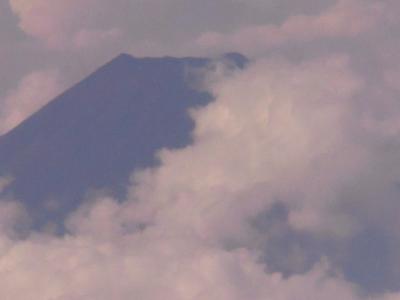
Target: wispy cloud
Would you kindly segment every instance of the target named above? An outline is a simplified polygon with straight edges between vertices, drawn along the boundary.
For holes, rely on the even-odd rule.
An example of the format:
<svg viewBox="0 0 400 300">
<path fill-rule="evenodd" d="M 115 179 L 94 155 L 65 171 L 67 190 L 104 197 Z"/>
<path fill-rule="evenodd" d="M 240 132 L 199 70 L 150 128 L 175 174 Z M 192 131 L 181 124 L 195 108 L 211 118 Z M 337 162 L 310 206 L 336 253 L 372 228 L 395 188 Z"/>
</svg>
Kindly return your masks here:
<svg viewBox="0 0 400 300">
<path fill-rule="evenodd" d="M 349 1 L 338 1 L 334 6 L 319 14 L 315 15 L 299 15 L 291 16 L 279 25 L 274 25 L 266 24 L 243 27 L 236 31 L 226 34 L 215 32 L 207 32 L 202 34 L 196 41 L 196 45 L 204 49 L 212 49 L 215 51 L 228 51 L 232 49 L 248 54 L 258 54 L 269 49 L 289 43 L 301 43 L 323 38 L 350 38 L 374 29 L 384 16 L 385 7 L 384 3 L 368 3 L 360 1 L 353 0 Z"/>
</svg>

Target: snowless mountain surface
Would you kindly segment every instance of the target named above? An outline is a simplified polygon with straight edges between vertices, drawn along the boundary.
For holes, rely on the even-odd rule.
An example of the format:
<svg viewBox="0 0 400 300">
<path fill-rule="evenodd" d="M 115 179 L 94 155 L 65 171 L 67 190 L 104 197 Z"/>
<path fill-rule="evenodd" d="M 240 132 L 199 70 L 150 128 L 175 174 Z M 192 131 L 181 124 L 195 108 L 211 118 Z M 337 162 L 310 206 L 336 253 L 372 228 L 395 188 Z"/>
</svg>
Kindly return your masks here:
<svg viewBox="0 0 400 300">
<path fill-rule="evenodd" d="M 211 61 L 203 58 L 135 58 L 126 54 L 122 54 L 55 99 L 16 128 L 0 138 L 0 176 L 8 176 L 14 179 L 4 193 L 22 201 L 31 211 L 37 220 L 59 220 L 78 205 L 89 190 L 101 189 L 123 196 L 125 186 L 131 173 L 136 170 L 156 164 L 155 153 L 162 148 L 181 147 L 190 143 L 190 135 L 193 124 L 187 113 L 188 108 L 205 104 L 212 100 L 210 95 L 195 89 L 188 79 L 195 69 L 203 68 Z M 247 60 L 239 54 L 230 54 L 225 56 L 241 68 Z"/>
</svg>

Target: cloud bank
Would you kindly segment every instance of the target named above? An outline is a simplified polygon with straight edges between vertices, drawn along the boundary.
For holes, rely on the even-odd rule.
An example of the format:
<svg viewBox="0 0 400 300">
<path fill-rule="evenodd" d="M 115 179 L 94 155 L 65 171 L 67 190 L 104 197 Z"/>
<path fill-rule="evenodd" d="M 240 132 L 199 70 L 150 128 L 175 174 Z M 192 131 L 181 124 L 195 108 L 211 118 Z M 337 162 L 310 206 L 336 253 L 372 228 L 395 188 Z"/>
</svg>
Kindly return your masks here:
<svg viewBox="0 0 400 300">
<path fill-rule="evenodd" d="M 196 123 L 193 145 L 179 150 L 162 150 L 159 154 L 161 166 L 134 174 L 132 178 L 132 190 L 124 202 L 101 196 L 85 204 L 67 220 L 68 234 L 61 237 L 33 231 L 26 239 L 13 238 L 6 223 L 1 235 L 0 274 L 0 295 L 7 299 L 26 299 L 27 295 L 36 299 L 128 299 L 132 297 L 151 300 L 163 298 L 174 299 L 312 299 L 365 299 L 361 288 L 347 279 L 338 257 L 322 250 L 309 267 L 301 266 L 302 271 L 287 276 L 273 270 L 266 257 L 276 235 L 285 234 L 269 213 L 277 202 L 287 208 L 286 228 L 316 240 L 326 238 L 338 244 L 345 243 L 358 235 L 371 222 L 398 241 L 396 214 L 380 217 L 384 210 L 398 211 L 396 183 L 399 177 L 397 139 L 400 129 L 393 127 L 389 136 L 380 126 L 390 126 L 366 112 L 356 118 L 362 104 L 357 96 L 366 88 L 363 77 L 353 71 L 346 56 L 330 56 L 294 64 L 285 60 L 265 59 L 252 64 L 245 71 L 232 73 L 227 77 L 212 73 L 205 83 L 217 98 L 214 103 L 191 112 Z M 302 265 L 307 255 L 307 249 L 297 244 L 298 250 L 283 259 Z M 400 299 L 398 294 L 384 293 L 370 299 Z M 4 214 L 17 216 L 18 208 L 0 207 Z M 384 207 L 376 203 L 375 195 L 381 192 L 385 203 Z"/>
</svg>

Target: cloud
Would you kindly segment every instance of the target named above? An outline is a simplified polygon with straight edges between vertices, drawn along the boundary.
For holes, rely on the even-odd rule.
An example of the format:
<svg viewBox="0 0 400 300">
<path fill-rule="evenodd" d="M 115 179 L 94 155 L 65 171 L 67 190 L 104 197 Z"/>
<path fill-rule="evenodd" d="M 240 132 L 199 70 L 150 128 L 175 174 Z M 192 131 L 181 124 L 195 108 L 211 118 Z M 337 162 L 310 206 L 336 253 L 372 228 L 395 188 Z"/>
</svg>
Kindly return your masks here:
<svg viewBox="0 0 400 300">
<path fill-rule="evenodd" d="M 255 219 L 261 211 L 266 211 L 277 201 L 281 201 L 292 207 L 290 219 L 297 228 L 344 234 L 352 228 L 353 224 L 345 226 L 346 222 L 339 224 L 332 219 L 333 228 L 328 224 L 331 213 L 330 207 L 348 178 L 358 175 L 368 162 L 369 156 L 363 148 L 352 141 L 352 137 L 347 135 L 346 125 L 352 126 L 352 96 L 362 88 L 362 82 L 348 69 L 345 57 L 339 56 L 293 66 L 286 62 L 260 61 L 243 73 L 238 74 L 212 88 L 218 100 L 200 111 L 193 112 L 197 125 L 194 134 L 196 144 L 181 151 L 164 151 L 159 155 L 164 166 L 153 173 L 139 175 L 140 186 L 135 186 L 134 191 L 146 199 L 144 205 L 148 210 L 154 202 L 154 214 L 160 213 L 160 219 L 166 210 L 177 217 L 180 211 L 187 211 L 188 223 L 198 219 L 205 223 L 198 224 L 199 235 L 207 237 L 231 232 L 236 238 L 242 233 L 245 238 L 249 237 L 248 232 L 242 228 L 241 221 Z M 221 214 L 225 214 L 225 218 L 237 221 L 221 222 Z M 187 228 L 188 224 L 180 224 L 176 227 Z M 192 202 L 198 203 L 198 206 L 191 207 Z M 321 215 L 325 208 L 329 213 Z M 172 202 L 165 202 L 170 196 Z"/>
<path fill-rule="evenodd" d="M 353 37 L 375 28 L 378 22 L 383 18 L 384 7 L 383 3 L 370 3 L 353 0 L 349 1 L 343 0 L 339 0 L 334 6 L 318 15 L 299 15 L 291 16 L 284 21 L 281 25 L 274 25 L 266 24 L 243 27 L 236 31 L 226 34 L 215 32 L 207 32 L 202 34 L 196 41 L 196 46 L 206 49 L 212 49 L 220 51 L 231 51 L 228 49 L 234 49 L 250 55 L 262 52 L 271 48 L 294 42 L 305 42 L 320 38 L 340 38 Z"/>
<path fill-rule="evenodd" d="M 22 30 L 28 34 L 45 42 L 50 48 L 61 49 L 67 49 L 84 48 L 88 46 L 97 46 L 108 39 L 112 40 L 119 36 L 119 30 L 115 28 L 106 28 L 102 29 L 98 27 L 98 20 L 104 17 L 110 5 L 107 0 L 99 2 L 92 0 L 82 0 L 65 1 L 59 0 L 55 1 L 39 0 L 10 0 L 11 7 L 14 13 L 19 16 L 20 21 L 19 25 Z"/>
<path fill-rule="evenodd" d="M 261 2 L 256 0 L 246 1 L 207 0 L 200 4 L 195 1 L 172 0 L 166 1 L 140 1 L 128 2 L 120 0 L 114 1 L 74 0 L 70 1 L 60 0 L 55 1 L 43 0 L 9 0 L 13 12 L 18 16 L 20 28 L 29 35 L 37 38 L 53 49 L 82 51 L 102 47 L 109 47 L 114 50 L 113 44 L 128 49 L 139 55 L 175 54 L 186 55 L 190 53 L 212 53 L 224 51 L 240 51 L 250 54 L 291 42 L 307 41 L 326 37 L 331 38 L 352 37 L 372 29 L 382 20 L 385 3 L 354 0 L 348 1 L 340 0 L 335 4 L 327 0 L 317 5 L 313 1 L 304 0 L 295 5 L 283 2 L 279 7 L 270 1 Z M 281 24 L 276 26 L 278 15 Z M 313 6 L 323 8 L 311 10 Z M 292 12 L 297 5 L 301 8 Z M 221 20 L 221 15 L 226 16 Z"/>
<path fill-rule="evenodd" d="M 5 95 L 4 99 L 1 100 L 0 115 L 0 134 L 4 134 L 19 124 L 36 111 L 46 104 L 59 93 L 62 91 L 63 85 L 57 72 L 52 70 L 45 70 L 31 73 L 24 77 L 16 88 Z"/>
<path fill-rule="evenodd" d="M 324 262 L 317 265 L 309 273 L 285 279 L 279 274 L 267 274 L 264 270 L 264 266 L 257 261 L 257 254 L 247 249 L 227 250 L 180 233 L 158 226 L 141 232 L 131 233 L 126 230 L 110 235 L 107 226 L 115 226 L 121 219 L 115 218 L 114 209 L 108 209 L 118 207 L 121 214 L 124 208 L 111 199 L 100 199 L 85 211 L 90 215 L 89 221 L 76 217 L 73 225 L 85 230 L 62 238 L 41 234 L 33 234 L 29 239 L 21 240 L 12 239 L 3 232 L 0 238 L 0 271 L 4 279 L 0 282 L 0 295 L 5 298 L 26 299 L 27 295 L 39 300 L 62 299 L 84 300 L 88 298 L 126 300 L 133 296 L 143 299 L 154 300 L 163 297 L 180 300 L 207 298 L 211 300 L 230 299 L 294 299 L 308 299 L 312 296 L 318 296 L 328 300 L 338 296 L 342 299 L 353 299 L 353 287 L 342 279 L 328 274 L 332 272 L 329 266 Z M 91 224 L 94 230 L 89 234 L 82 222 Z M 0 213 L 5 212 L 1 206 Z M 107 235 L 103 235 L 105 228 Z"/>
<path fill-rule="evenodd" d="M 79 300 L 88 298 L 126 300 L 133 296 L 146 300 L 159 299 L 163 297 L 180 300 L 207 298 L 211 300 L 215 299 L 291 299 L 296 295 L 297 299 L 309 299 L 311 290 L 318 296 L 329 299 L 339 295 L 344 299 L 351 299 L 351 287 L 340 279 L 326 278 L 324 265 L 318 266 L 307 275 L 299 276 L 286 280 L 277 274 L 267 275 L 247 250 L 225 251 L 202 246 L 191 240 L 167 239 L 160 238 L 158 232 L 141 236 L 132 237 L 119 244 L 107 242 L 101 243 L 78 237 L 68 237 L 56 240 L 45 236 L 33 238 L 29 241 L 13 243 L 3 238 L 2 256 L 0 260 L 0 269 L 5 278 L 0 282 L 1 296 L 17 299 L 26 299 L 27 295 L 39 300 L 52 299 L 68 299 Z"/>
<path fill-rule="evenodd" d="M 3 232 L 1 236 L 0 274 L 0 294 L 1 298 L 26 299 L 27 295 L 39 300 L 79 300 L 88 298 L 125 300 L 134 296 L 144 300 L 167 299 L 270 299 L 274 300 L 303 299 L 364 299 L 354 284 L 346 280 L 334 256 L 322 256 L 306 271 L 286 277 L 278 271 L 272 272 L 269 264 L 263 259 L 269 244 L 273 242 L 271 228 L 265 230 L 256 225 L 258 219 L 266 217 L 276 201 L 288 208 L 287 225 L 295 231 L 305 232 L 315 238 L 326 236 L 332 241 L 344 241 L 357 235 L 367 220 L 361 216 L 368 213 L 380 214 L 365 195 L 387 190 L 398 176 L 396 147 L 384 156 L 378 151 L 381 145 L 389 147 L 394 135 L 381 137 L 381 132 L 364 126 L 364 118 L 353 118 L 359 109 L 357 95 L 366 88 L 361 77 L 352 70 L 346 56 L 336 55 L 299 63 L 291 63 L 285 60 L 266 59 L 255 62 L 244 71 L 231 73 L 220 78 L 214 75 L 210 89 L 216 97 L 215 102 L 190 112 L 196 123 L 193 145 L 177 150 L 164 150 L 159 153 L 161 165 L 135 174 L 128 200 L 122 201 L 100 196 L 80 207 L 67 221 L 68 234 L 62 237 L 32 232 L 28 238 L 16 240 Z M 355 215 L 351 208 L 355 202 L 359 212 Z M 386 299 L 384 294 L 375 299 Z"/>
</svg>

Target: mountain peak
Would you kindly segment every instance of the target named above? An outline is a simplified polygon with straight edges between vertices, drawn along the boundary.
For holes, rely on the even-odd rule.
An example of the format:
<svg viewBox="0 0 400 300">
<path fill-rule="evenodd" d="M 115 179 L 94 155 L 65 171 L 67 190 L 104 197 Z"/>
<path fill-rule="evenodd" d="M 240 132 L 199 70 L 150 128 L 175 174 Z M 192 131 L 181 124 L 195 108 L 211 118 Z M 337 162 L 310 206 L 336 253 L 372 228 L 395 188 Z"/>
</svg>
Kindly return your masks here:
<svg viewBox="0 0 400 300">
<path fill-rule="evenodd" d="M 136 58 L 127 54 L 121 54 L 55 99 L 21 124 L 0 139 L 0 177 L 7 176 L 15 179 L 4 192 L 22 201 L 34 214 L 40 225 L 48 221 L 62 222 L 65 215 L 79 206 L 87 191 L 100 189 L 108 191 L 112 194 L 123 195 L 131 173 L 136 170 L 158 164 L 154 154 L 162 148 L 179 148 L 191 143 L 191 132 L 194 125 L 187 113 L 188 108 L 205 104 L 212 100 L 211 95 L 194 89 L 187 81 L 187 67 L 194 68 L 203 67 L 211 61 L 203 58 Z"/>
<path fill-rule="evenodd" d="M 120 63 L 124 63 L 133 62 L 137 59 L 135 57 L 129 54 L 125 53 L 122 53 L 120 54 L 111 60 L 108 64 Z"/>
</svg>

